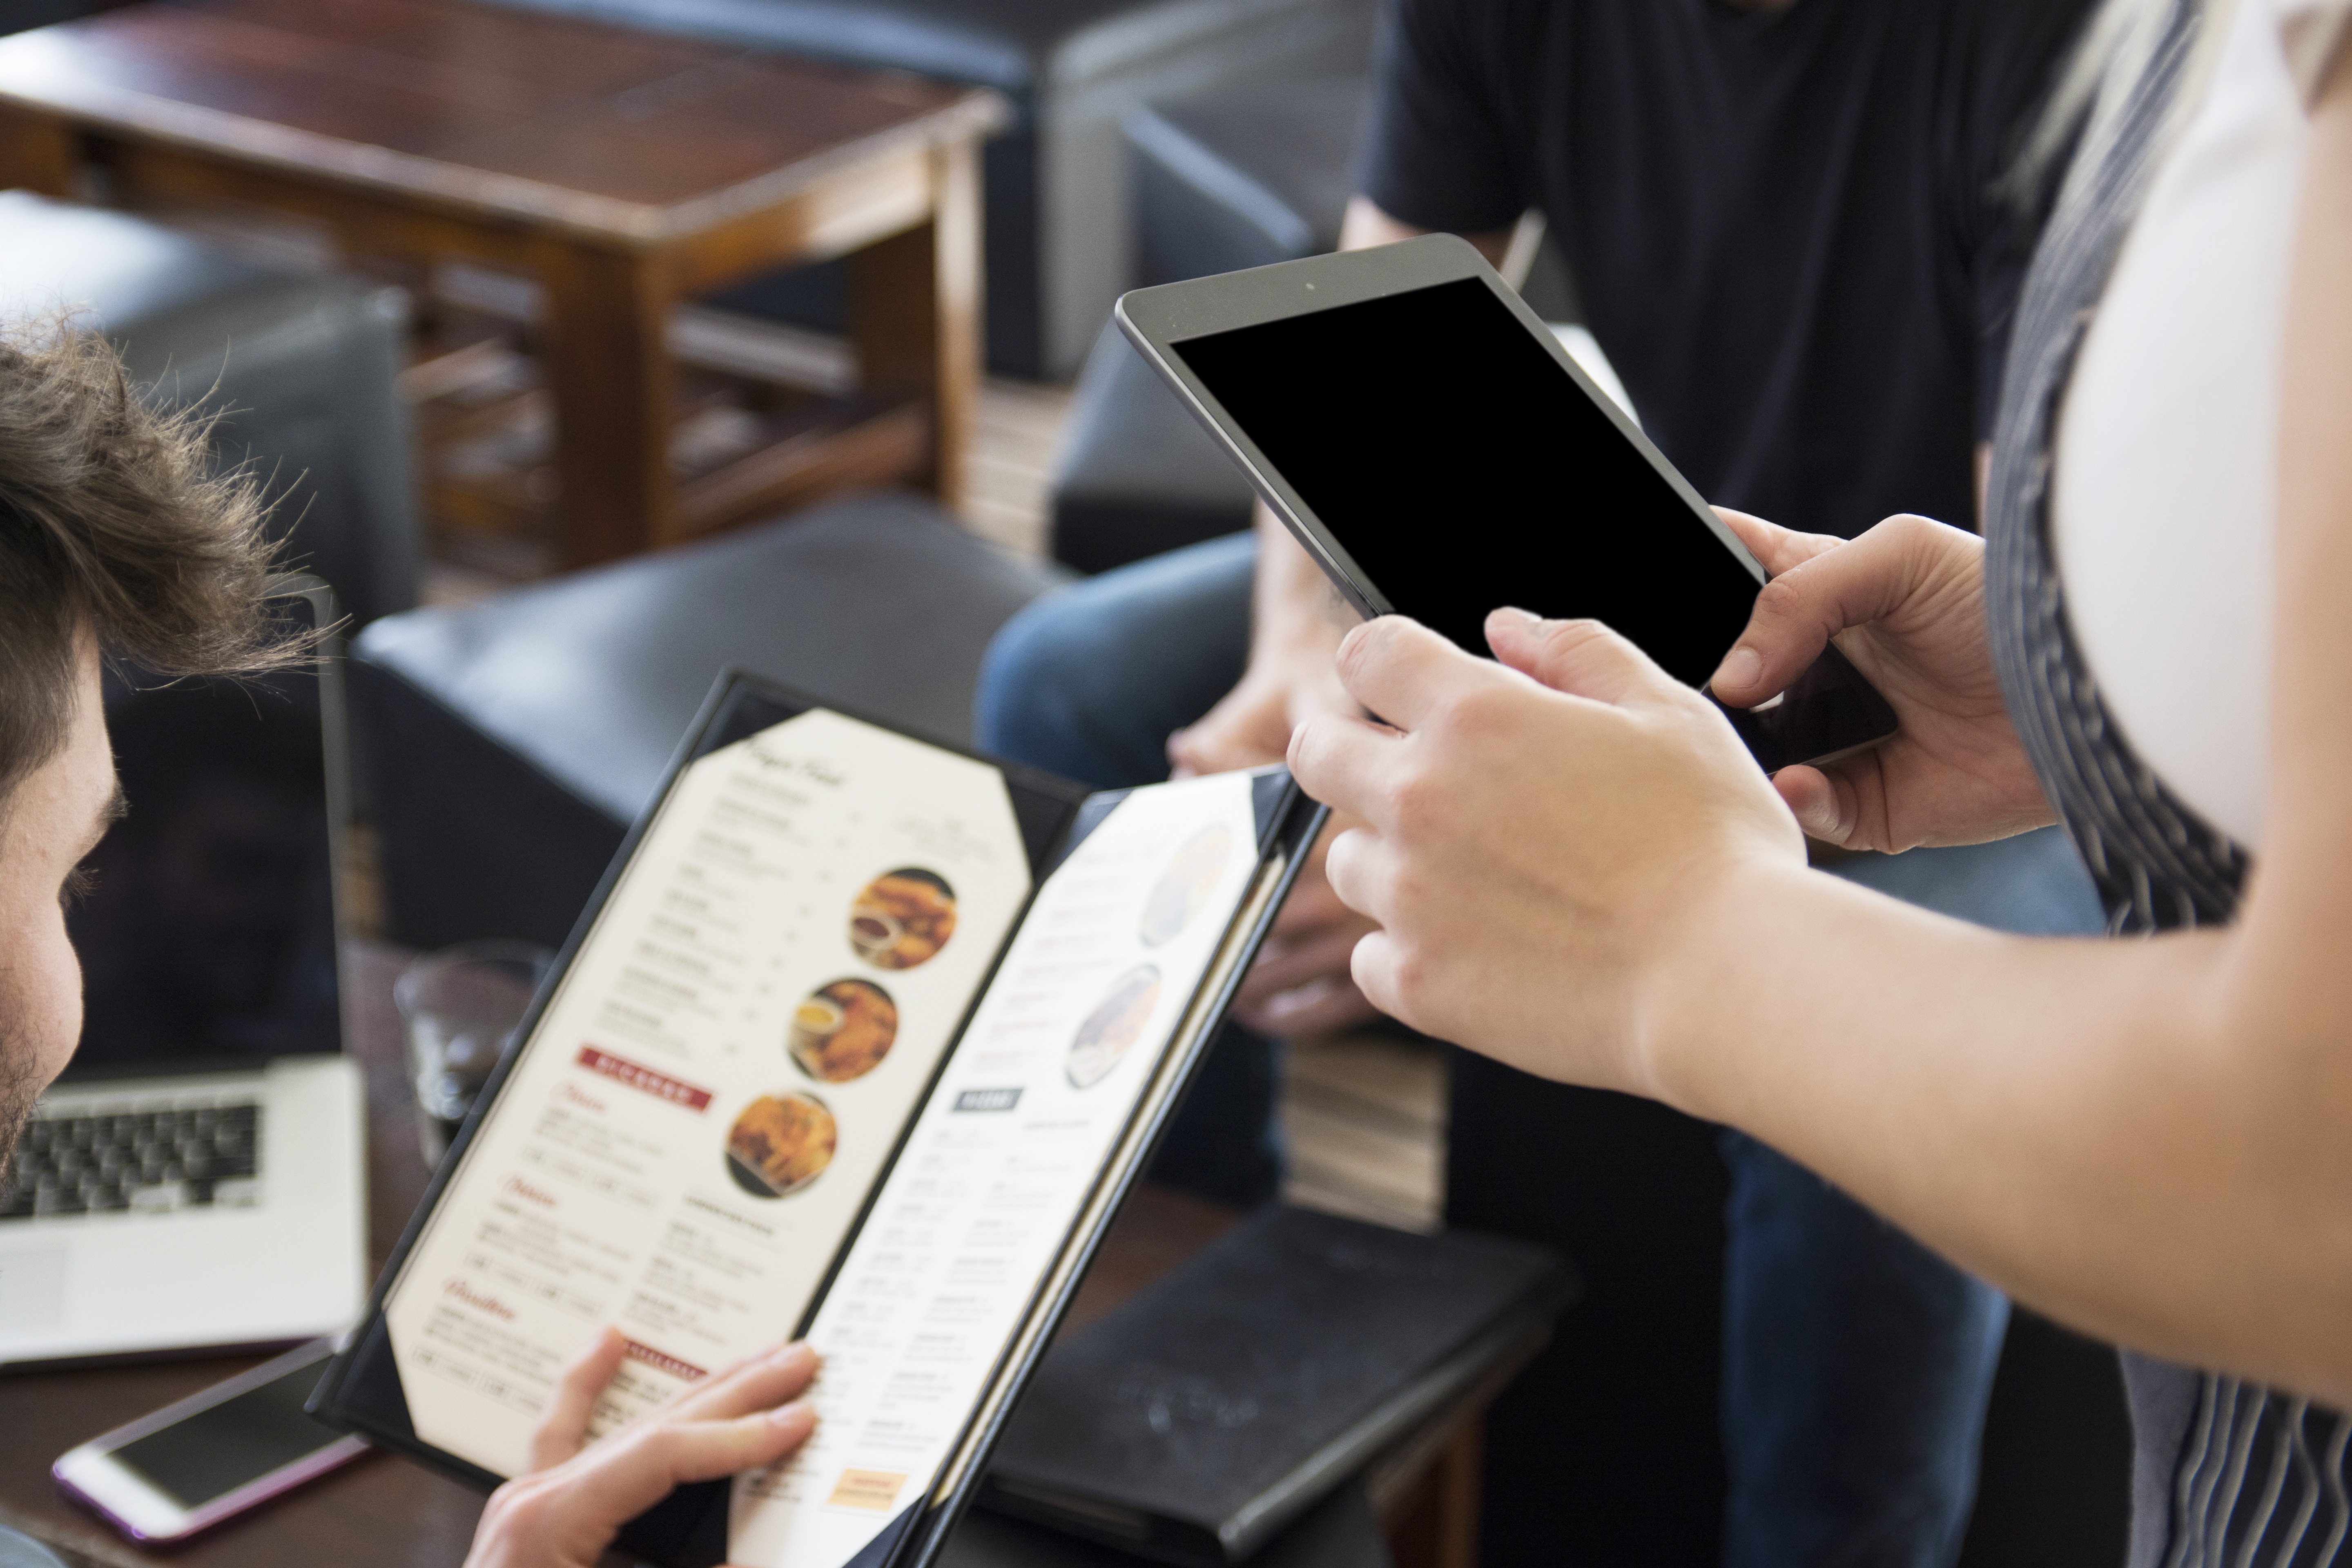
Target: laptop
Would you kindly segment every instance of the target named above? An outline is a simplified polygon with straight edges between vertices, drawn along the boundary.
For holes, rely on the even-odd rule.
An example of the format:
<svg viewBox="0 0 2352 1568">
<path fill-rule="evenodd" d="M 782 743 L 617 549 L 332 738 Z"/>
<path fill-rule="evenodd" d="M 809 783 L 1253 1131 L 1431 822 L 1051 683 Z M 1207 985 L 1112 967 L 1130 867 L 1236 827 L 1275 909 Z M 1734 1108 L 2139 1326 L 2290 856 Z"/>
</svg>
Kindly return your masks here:
<svg viewBox="0 0 2352 1568">
<path fill-rule="evenodd" d="M 254 680 L 164 682 L 109 674 L 107 717 L 129 810 L 91 857 L 94 882 L 67 917 L 84 972 L 86 1025 L 75 1060 L 34 1111 L 0 1196 L 0 1364 L 286 1342 L 341 1331 L 359 1315 L 366 1285 L 363 1091 L 360 1071 L 342 1050 L 339 962 L 341 853 L 348 813 L 338 648 L 327 647 L 318 667 Z M 313 577 L 283 577 L 269 585 L 272 612 L 305 627 L 331 626 L 338 618 L 330 592 Z"/>
</svg>

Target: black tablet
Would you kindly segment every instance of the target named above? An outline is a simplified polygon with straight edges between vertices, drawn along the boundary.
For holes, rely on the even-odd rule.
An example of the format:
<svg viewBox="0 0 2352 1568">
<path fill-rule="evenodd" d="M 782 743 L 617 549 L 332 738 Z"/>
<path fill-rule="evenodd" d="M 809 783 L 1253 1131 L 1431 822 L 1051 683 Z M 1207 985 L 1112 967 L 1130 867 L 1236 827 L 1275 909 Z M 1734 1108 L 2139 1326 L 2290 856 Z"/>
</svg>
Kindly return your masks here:
<svg viewBox="0 0 2352 1568">
<path fill-rule="evenodd" d="M 1452 236 L 1433 236 L 1131 292 L 1117 307 L 1121 328 L 1248 475 L 1255 488 L 1362 615 L 1407 614 L 1482 655 L 1486 614 L 1507 603 L 1549 616 L 1599 618 L 1633 640 L 1677 679 L 1701 688 L 1744 626 L 1766 573 L 1743 544 L 1470 245 Z M 1832 646 L 1782 700 L 1730 717 L 1765 768 L 1822 760 L 1882 741 L 1895 730 L 1894 712 Z"/>
</svg>

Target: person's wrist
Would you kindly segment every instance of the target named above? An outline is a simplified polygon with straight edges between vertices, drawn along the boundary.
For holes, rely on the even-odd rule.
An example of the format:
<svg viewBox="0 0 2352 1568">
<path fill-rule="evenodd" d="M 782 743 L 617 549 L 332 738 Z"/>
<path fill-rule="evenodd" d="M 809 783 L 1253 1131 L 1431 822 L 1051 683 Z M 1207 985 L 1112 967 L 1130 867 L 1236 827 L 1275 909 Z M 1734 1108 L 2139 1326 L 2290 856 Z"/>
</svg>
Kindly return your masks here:
<svg viewBox="0 0 2352 1568">
<path fill-rule="evenodd" d="M 1726 1121 L 1732 1073 L 1726 1053 L 1739 1049 L 1738 1021 L 1756 970 L 1752 959 L 1793 914 L 1809 872 L 1801 858 L 1780 858 L 1757 849 L 1729 856 L 1664 900 L 1647 962 L 1634 989 L 1625 1065 L 1628 1090 L 1705 1121 Z"/>
</svg>

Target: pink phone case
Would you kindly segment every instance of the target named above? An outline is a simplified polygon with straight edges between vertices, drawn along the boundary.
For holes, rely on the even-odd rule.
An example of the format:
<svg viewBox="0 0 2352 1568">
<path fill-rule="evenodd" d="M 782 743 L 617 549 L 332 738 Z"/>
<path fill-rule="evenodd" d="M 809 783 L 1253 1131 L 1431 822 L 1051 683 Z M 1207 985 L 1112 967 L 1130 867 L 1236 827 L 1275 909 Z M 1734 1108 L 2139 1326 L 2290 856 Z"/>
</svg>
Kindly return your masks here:
<svg viewBox="0 0 2352 1568">
<path fill-rule="evenodd" d="M 182 1542 L 346 1464 L 370 1448 L 361 1436 L 347 1436 L 188 1511 L 183 1527 L 169 1532 L 142 1531 L 53 1467 L 52 1477 L 66 1496 L 100 1515 L 127 1538 L 142 1542 Z M 279 1376 L 303 1362 L 323 1360 L 314 1342 L 78 1446 L 110 1451 Z"/>
</svg>

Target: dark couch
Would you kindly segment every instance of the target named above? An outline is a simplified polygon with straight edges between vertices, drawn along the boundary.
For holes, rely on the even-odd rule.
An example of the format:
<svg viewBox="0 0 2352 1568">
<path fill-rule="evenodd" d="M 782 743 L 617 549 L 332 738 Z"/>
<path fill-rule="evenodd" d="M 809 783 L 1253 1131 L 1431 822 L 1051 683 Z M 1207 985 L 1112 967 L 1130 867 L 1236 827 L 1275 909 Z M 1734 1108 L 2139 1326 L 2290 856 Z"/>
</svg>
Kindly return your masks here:
<svg viewBox="0 0 2352 1568">
<path fill-rule="evenodd" d="M 377 805 L 388 935 L 427 949 L 482 936 L 562 942 L 663 772 L 714 679 L 730 667 L 766 676 L 919 733 L 965 743 L 981 651 L 1003 620 L 1066 574 L 978 540 L 916 495 L 885 492 L 840 499 L 792 518 L 515 590 L 468 606 L 423 609 L 376 623 L 353 643 L 350 684 L 366 779 Z"/>
<path fill-rule="evenodd" d="M 70 310 L 116 341 L 133 376 L 168 404 L 199 403 L 222 416 L 214 434 L 217 460 L 254 464 L 278 502 L 271 527 L 289 541 L 289 560 L 328 580 L 356 621 L 397 612 L 415 603 L 420 547 L 405 416 L 394 383 L 404 353 L 405 311 L 398 294 L 339 275 L 282 271 L 256 265 L 132 215 L 61 203 L 23 192 L 0 192 L 0 315 L 34 318 Z"/>
<path fill-rule="evenodd" d="M 1358 68 L 1370 57 L 1371 0 L 502 0 L 499 2 L 994 88 L 1013 102 L 1013 125 L 984 152 L 989 363 L 1002 374 L 1056 377 L 1076 368 L 1118 294 L 1135 282 L 1123 118 L 1143 101 L 1223 84 L 1276 81 Z M 837 278 L 806 272 L 732 291 L 721 302 L 822 325 L 839 308 Z"/>
</svg>

